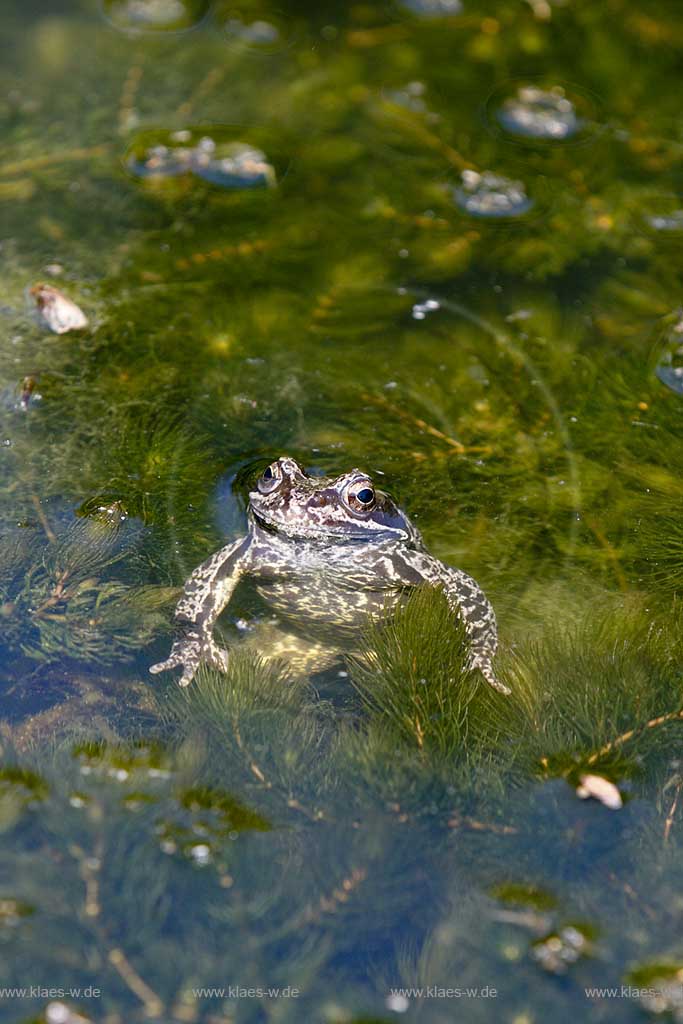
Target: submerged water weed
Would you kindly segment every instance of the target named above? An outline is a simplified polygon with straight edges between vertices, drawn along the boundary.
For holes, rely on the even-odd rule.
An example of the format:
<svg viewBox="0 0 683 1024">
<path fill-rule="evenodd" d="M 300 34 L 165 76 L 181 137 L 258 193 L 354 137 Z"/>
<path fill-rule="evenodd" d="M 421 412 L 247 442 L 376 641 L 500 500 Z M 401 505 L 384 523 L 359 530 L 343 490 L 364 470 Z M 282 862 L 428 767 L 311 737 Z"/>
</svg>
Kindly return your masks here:
<svg viewBox="0 0 683 1024">
<path fill-rule="evenodd" d="M 604 606 L 587 621 L 559 632 L 554 639 L 519 646 L 510 669 L 511 686 L 517 678 L 526 686 L 529 748 L 526 753 L 535 759 L 535 773 L 545 777 L 561 775 L 577 787 L 582 773 L 603 773 L 614 781 L 645 788 L 661 763 L 675 764 L 683 749 L 683 679 L 679 672 L 677 625 L 666 622 L 654 623 L 637 603 L 631 609 L 607 610 Z"/>
<path fill-rule="evenodd" d="M 9 760 L 0 769 L 0 828 L 3 832 L 11 830 L 20 820 L 27 809 L 34 808 L 49 796 L 49 785 L 36 771 Z"/>
<path fill-rule="evenodd" d="M 136 539 L 136 528 L 126 529 L 107 515 L 104 521 L 93 518 L 65 524 L 55 519 L 52 525 L 44 518 L 48 535 L 29 526 L 6 532 L 0 560 L 0 591 L 2 595 L 3 643 L 8 650 L 19 651 L 38 660 L 60 659 L 66 656 L 86 661 L 96 657 L 102 664 L 112 664 L 128 658 L 137 650 L 142 638 L 151 639 L 162 623 L 161 611 L 173 596 L 173 590 L 135 584 L 125 572 L 117 580 L 113 567 L 130 558 Z"/>
<path fill-rule="evenodd" d="M 297 712 L 307 705 L 307 690 L 292 680 L 283 661 L 269 662 L 238 649 L 230 651 L 227 673 L 222 674 L 204 667 L 197 674 L 197 685 L 184 688 L 175 686 L 166 688 L 163 699 L 170 712 L 182 719 L 190 715 L 220 729 L 225 728 L 234 717 L 254 711 L 268 712 L 276 710 Z"/>
<path fill-rule="evenodd" d="M 292 812 L 314 818 L 330 784 L 327 768 L 319 761 L 329 747 L 333 731 L 333 720 L 326 705 L 318 701 L 301 680 L 291 678 L 282 662 L 267 663 L 247 652 L 233 649 L 229 656 L 228 670 L 224 675 L 202 667 L 191 686 L 182 689 L 172 684 L 157 697 L 163 719 L 184 737 L 184 749 L 190 760 L 197 756 L 208 764 L 211 778 L 218 779 L 237 770 L 240 778 L 282 815 L 290 817 Z"/>
<path fill-rule="evenodd" d="M 352 678 L 366 707 L 386 728 L 395 731 L 403 740 L 437 760 L 456 756 L 471 757 L 483 740 L 492 750 L 496 744 L 506 701 L 497 694 L 488 694 L 482 680 L 467 668 L 468 647 L 464 625 L 455 619 L 443 592 L 422 586 L 393 616 L 389 624 L 378 622 L 366 633 L 364 653 L 350 659 Z"/>
<path fill-rule="evenodd" d="M 381 752 L 377 766 L 392 744 L 421 756 L 408 758 L 403 773 L 447 779 L 469 789 L 465 774 L 477 770 L 495 792 L 539 778 L 563 777 L 576 789 L 584 775 L 600 775 L 631 788 L 649 789 L 661 764 L 674 764 L 683 753 L 683 682 L 678 668 L 676 626 L 656 625 L 636 604 L 627 616 L 603 608 L 581 624 L 560 630 L 554 639 L 517 645 L 513 655 L 501 653 L 504 677 L 513 690 L 508 698 L 487 691 L 466 668 L 467 646 L 463 629 L 455 629 L 445 598 L 437 592 L 423 589 L 414 595 L 389 625 L 376 625 L 370 630 L 364 655 L 351 661 L 352 676 L 369 714 L 365 763 L 371 763 L 373 749 Z"/>
</svg>

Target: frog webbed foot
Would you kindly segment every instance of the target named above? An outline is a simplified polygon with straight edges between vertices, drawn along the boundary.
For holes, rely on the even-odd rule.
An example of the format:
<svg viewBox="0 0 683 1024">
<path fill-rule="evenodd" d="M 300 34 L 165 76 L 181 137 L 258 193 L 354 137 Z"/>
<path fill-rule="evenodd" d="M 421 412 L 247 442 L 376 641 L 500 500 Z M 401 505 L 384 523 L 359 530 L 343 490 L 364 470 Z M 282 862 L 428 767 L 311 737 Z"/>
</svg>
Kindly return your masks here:
<svg viewBox="0 0 683 1024">
<path fill-rule="evenodd" d="M 205 663 L 222 672 L 226 671 L 228 666 L 228 653 L 217 646 L 212 640 L 204 641 L 193 638 L 179 640 L 174 643 L 169 656 L 165 661 L 152 665 L 148 671 L 155 674 L 181 666 L 184 670 L 178 684 L 183 687 L 189 685 L 201 664 Z"/>
</svg>

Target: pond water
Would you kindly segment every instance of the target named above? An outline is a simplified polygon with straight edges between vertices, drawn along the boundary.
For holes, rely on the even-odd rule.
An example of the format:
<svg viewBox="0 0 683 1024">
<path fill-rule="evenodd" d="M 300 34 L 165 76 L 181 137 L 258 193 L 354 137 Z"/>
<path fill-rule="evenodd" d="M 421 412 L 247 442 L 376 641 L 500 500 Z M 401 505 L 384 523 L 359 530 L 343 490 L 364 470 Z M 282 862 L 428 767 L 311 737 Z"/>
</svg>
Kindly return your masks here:
<svg viewBox="0 0 683 1024">
<path fill-rule="evenodd" d="M 0 10 L 0 463 L 0 682 L 0 1021 L 374 1024 L 467 1021 L 537 1022 L 683 1020 L 683 611 L 683 315 L 681 311 L 683 11 L 674 0 L 391 0 L 359 3 L 247 0 L 29 0 Z M 474 575 L 490 596 L 500 624 L 499 674 L 513 692 L 506 698 L 463 669 L 463 640 L 437 591 L 418 591 L 388 629 L 371 622 L 347 658 L 303 673 L 268 658 L 269 609 L 244 585 L 219 621 L 220 642 L 235 648 L 227 674 L 205 669 L 186 690 L 148 667 L 167 656 L 178 589 L 195 566 L 245 529 L 245 497 L 257 471 L 286 453 L 314 473 L 338 474 L 359 465 L 387 487 L 421 530 L 433 555 Z M 54 309 L 52 287 L 76 305 Z"/>
</svg>

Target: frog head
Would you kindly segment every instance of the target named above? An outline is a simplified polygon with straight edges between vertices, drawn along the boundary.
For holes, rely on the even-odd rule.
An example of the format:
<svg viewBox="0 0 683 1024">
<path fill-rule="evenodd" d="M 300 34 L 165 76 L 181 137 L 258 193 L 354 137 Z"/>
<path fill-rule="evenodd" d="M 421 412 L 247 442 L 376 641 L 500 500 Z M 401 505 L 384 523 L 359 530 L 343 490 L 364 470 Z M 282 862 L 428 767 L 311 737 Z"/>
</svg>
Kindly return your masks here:
<svg viewBox="0 0 683 1024">
<path fill-rule="evenodd" d="M 332 542 L 341 541 L 381 542 L 389 540 L 407 543 L 419 543 L 419 534 L 405 515 L 386 493 L 376 488 L 371 478 L 361 470 L 354 469 L 335 478 L 309 476 L 293 458 L 282 457 L 269 465 L 258 480 L 255 489 L 249 495 L 249 512 L 257 526 L 292 539 L 313 539 Z"/>
</svg>

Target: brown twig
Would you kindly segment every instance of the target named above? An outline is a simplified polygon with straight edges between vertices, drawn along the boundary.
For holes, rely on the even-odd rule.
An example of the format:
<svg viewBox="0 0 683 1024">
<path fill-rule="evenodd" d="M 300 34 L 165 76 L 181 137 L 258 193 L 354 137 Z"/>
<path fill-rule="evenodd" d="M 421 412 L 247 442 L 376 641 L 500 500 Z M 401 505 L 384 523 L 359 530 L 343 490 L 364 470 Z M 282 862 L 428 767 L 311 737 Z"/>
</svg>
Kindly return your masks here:
<svg viewBox="0 0 683 1024">
<path fill-rule="evenodd" d="M 372 48 L 376 46 L 403 40 L 412 34 L 411 25 L 393 24 L 371 27 L 364 29 L 353 29 L 347 32 L 346 41 L 349 46 L 355 48 Z M 481 17 L 477 15 L 464 15 L 460 14 L 457 19 L 458 29 L 473 28 L 480 28 L 482 24 Z M 485 19 L 489 22 L 493 19 Z"/>
<path fill-rule="evenodd" d="M 150 1017 L 161 1017 L 165 1006 L 159 997 L 134 969 L 121 949 L 112 947 L 109 951 L 108 957 L 109 961 L 129 988 L 144 1005 L 146 1014 Z"/>
<path fill-rule="evenodd" d="M 232 724 L 234 736 L 238 748 L 244 757 L 252 774 L 266 790 L 274 791 L 278 789 L 267 777 L 264 771 L 256 761 L 244 742 L 240 731 L 238 715 L 234 714 L 232 718 Z M 289 796 L 285 799 L 288 807 L 306 816 L 309 820 L 316 821 L 326 820 L 326 814 L 321 810 L 313 811 L 305 806 L 296 798 Z"/>
<path fill-rule="evenodd" d="M 53 607 L 68 596 L 65 591 L 65 584 L 69 576 L 68 570 L 64 570 L 60 575 L 52 590 L 48 596 L 33 612 L 34 617 L 41 616 L 46 609 Z"/>
<path fill-rule="evenodd" d="M 181 104 L 177 110 L 176 115 L 179 119 L 184 119 L 188 118 L 199 100 L 205 98 L 225 76 L 227 72 L 227 66 L 219 67 L 217 66 L 209 70 L 188 100 Z"/>
<path fill-rule="evenodd" d="M 29 158 L 0 165 L 0 175 L 9 176 L 39 169 L 68 162 L 75 162 L 103 155 L 108 152 L 110 148 L 108 144 L 100 144 L 100 145 L 56 152 L 42 156 Z"/>
<path fill-rule="evenodd" d="M 292 809 L 296 810 L 313 821 L 329 820 L 322 810 L 312 811 L 306 807 L 296 798 L 290 797 L 287 801 L 287 806 Z"/>
<path fill-rule="evenodd" d="M 297 917 L 297 925 L 314 923 L 320 920 L 324 915 L 336 912 L 339 906 L 347 902 L 353 893 L 367 878 L 367 871 L 363 868 L 354 868 L 349 875 L 342 880 L 328 895 L 322 895 L 316 904 L 308 905 Z"/>
<path fill-rule="evenodd" d="M 629 882 L 622 879 L 614 872 L 610 871 L 607 876 L 610 882 L 621 890 L 633 903 L 637 905 L 640 911 L 645 913 L 651 920 L 657 920 L 659 916 L 655 910 L 647 903 L 643 900 L 639 894 Z"/>
<path fill-rule="evenodd" d="M 85 893 L 84 912 L 86 917 L 93 918 L 99 917 L 101 908 L 99 893 L 99 872 L 101 867 L 103 850 L 102 841 L 98 839 L 95 849 L 95 853 L 91 856 L 87 856 L 80 846 L 73 844 L 69 847 L 69 851 L 78 862 L 80 874 L 85 886 Z"/>
<path fill-rule="evenodd" d="M 483 822 L 470 817 L 457 814 L 454 814 L 447 823 L 449 828 L 465 828 L 474 831 L 488 832 L 500 835 L 511 835 L 519 833 L 519 829 L 513 826 L 499 824 L 492 822 Z"/>
<path fill-rule="evenodd" d="M 101 920 L 101 909 L 99 877 L 103 861 L 104 847 L 103 841 L 100 836 L 96 842 L 94 855 L 88 856 L 82 848 L 73 843 L 68 849 L 79 865 L 79 871 L 85 885 L 85 895 L 84 912 L 86 916 L 92 919 L 97 934 L 106 951 L 108 960 L 134 995 L 142 1002 L 147 1016 L 154 1018 L 160 1018 L 164 1012 L 164 1003 L 148 984 L 140 976 L 130 963 L 122 950 L 118 947 L 112 947 L 107 937 L 105 928 Z"/>
<path fill-rule="evenodd" d="M 526 928 L 538 934 L 542 934 L 548 931 L 551 926 L 552 920 L 550 915 L 542 914 L 532 911 L 525 911 L 505 910 L 501 909 L 495 911 L 491 914 L 491 918 L 496 921 L 515 925 Z"/>
<path fill-rule="evenodd" d="M 367 870 L 363 868 L 353 868 L 349 874 L 328 894 L 321 895 L 317 902 L 309 904 L 300 911 L 296 912 L 281 925 L 261 938 L 262 942 L 272 943 L 279 941 L 285 936 L 299 930 L 302 926 L 317 923 L 324 915 L 334 913 L 342 905 L 348 902 L 352 895 L 363 883 L 367 877 Z"/>
<path fill-rule="evenodd" d="M 30 497 L 38 518 L 42 526 L 47 538 L 50 543 L 55 543 L 57 538 L 48 521 L 42 508 L 38 494 L 32 493 Z"/>
<path fill-rule="evenodd" d="M 351 874 L 342 880 L 339 886 L 335 888 L 329 896 L 320 898 L 319 903 L 319 908 L 320 914 L 334 912 L 340 904 L 348 902 L 351 895 L 367 878 L 367 872 L 364 868 L 356 869 L 352 870 Z M 311 919 L 315 919 L 315 915 L 312 915 Z"/>
<path fill-rule="evenodd" d="M 461 454 L 471 453 L 490 454 L 491 450 L 489 445 L 471 446 L 465 446 L 463 443 L 430 424 L 424 420 L 393 404 L 383 396 L 367 393 L 363 393 L 363 399 L 384 408 L 398 418 L 410 423 L 417 428 L 442 441 Z"/>
<path fill-rule="evenodd" d="M 636 735 L 666 723 L 678 720 L 683 720 L 683 708 L 669 712 L 651 719 L 641 726 L 628 730 L 613 740 L 610 741 L 589 757 L 586 763 L 589 765 L 595 764 L 598 760 L 630 740 Z"/>
<path fill-rule="evenodd" d="M 245 240 L 236 244 L 201 252 L 194 252 L 188 258 L 182 257 L 175 260 L 175 267 L 179 270 L 186 271 L 209 262 L 221 261 L 238 257 L 250 256 L 263 252 L 272 247 L 274 243 L 268 240 L 257 239 L 253 241 Z"/>
<path fill-rule="evenodd" d="M 129 69 L 123 84 L 119 105 L 118 118 L 119 132 L 123 134 L 133 125 L 135 113 L 134 104 L 144 70 L 142 64 L 133 64 Z"/>
<path fill-rule="evenodd" d="M 456 812 L 452 812 L 447 822 L 447 827 L 454 829 L 467 829 L 473 831 L 488 832 L 501 835 L 519 834 L 519 829 L 512 826 L 490 822 L 483 822 L 468 816 L 462 815 Z M 398 802 L 388 803 L 388 809 L 395 815 L 398 822 L 402 824 L 415 822 L 415 820 L 408 812 L 404 811 Z"/>
<path fill-rule="evenodd" d="M 664 843 L 668 842 L 675 816 L 681 791 L 683 787 L 683 778 L 678 776 L 675 783 L 675 790 L 674 797 L 665 821 L 664 832 Z"/>
<path fill-rule="evenodd" d="M 477 169 L 471 161 L 467 160 L 455 149 L 432 132 L 419 120 L 405 118 L 400 121 L 403 126 L 407 127 L 415 138 L 431 149 L 439 151 L 453 167 L 460 171 Z"/>
<path fill-rule="evenodd" d="M 585 522 L 605 551 L 607 557 L 612 564 L 615 576 L 622 593 L 627 593 L 629 589 L 626 577 L 621 567 L 618 554 L 604 532 L 596 521 L 590 517 L 584 517 Z"/>
<path fill-rule="evenodd" d="M 251 772 L 266 789 L 272 789 L 272 783 L 266 778 L 265 774 L 247 749 L 242 738 L 240 729 L 238 715 L 235 713 L 232 718 L 232 724 L 234 737 L 240 751 L 244 756 L 249 766 Z"/>
<path fill-rule="evenodd" d="M 353 48 L 371 48 L 389 42 L 399 41 L 408 37 L 410 33 L 407 26 L 399 25 L 389 25 L 375 28 L 351 30 L 346 34 L 346 43 Z"/>
</svg>

